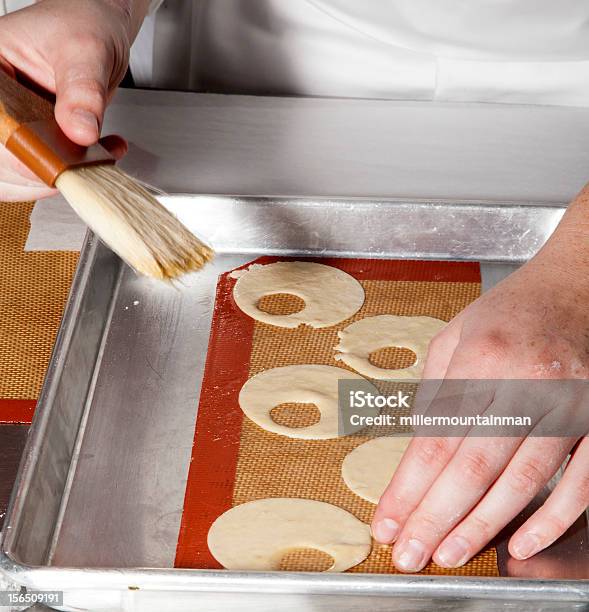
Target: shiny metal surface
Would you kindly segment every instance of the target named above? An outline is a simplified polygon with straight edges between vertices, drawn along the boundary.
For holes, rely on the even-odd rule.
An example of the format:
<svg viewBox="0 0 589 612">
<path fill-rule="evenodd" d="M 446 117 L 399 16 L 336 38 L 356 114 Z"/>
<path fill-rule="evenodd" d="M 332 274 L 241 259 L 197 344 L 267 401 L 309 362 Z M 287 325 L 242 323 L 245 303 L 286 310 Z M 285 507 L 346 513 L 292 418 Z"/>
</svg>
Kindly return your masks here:
<svg viewBox="0 0 589 612">
<path fill-rule="evenodd" d="M 389 199 L 353 199 L 199 196 L 179 196 L 162 197 L 163 202 L 190 228 L 211 241 L 218 253 L 230 253 L 370 257 L 392 258 L 397 257 L 429 258 L 505 262 L 521 262 L 530 258 L 549 237 L 564 213 L 563 205 L 498 203 Z"/>
<path fill-rule="evenodd" d="M 445 258 L 483 261 L 483 282 L 487 289 L 533 254 L 550 234 L 564 211 L 560 207 L 418 202 L 176 196 L 164 202 L 192 224 L 198 217 L 200 233 L 212 242 L 219 254 L 213 264 L 174 287 L 137 277 L 91 235 L 86 243 L 7 517 L 0 552 L 0 567 L 13 582 L 37 588 L 65 589 L 68 609 L 212 610 L 235 607 L 237 601 L 242 609 L 378 609 L 421 610 L 433 605 L 441 609 L 484 610 L 492 599 L 494 607 L 523 610 L 585 609 L 589 598 L 587 528 L 584 520 L 569 535 L 566 545 L 548 561 L 540 556 L 516 568 L 499 540 L 502 573 L 519 577 L 487 578 L 228 572 L 172 569 L 217 279 L 218 275 L 262 254 L 278 254 Z"/>
<path fill-rule="evenodd" d="M 57 566 L 130 567 L 172 567 L 194 434 L 194 427 L 211 319 L 216 279 L 220 273 L 244 263 L 249 258 L 237 255 L 221 255 L 201 272 L 184 279 L 180 288 L 137 277 L 130 269 L 124 268 L 119 279 L 100 362 L 95 370 L 94 387 L 76 463 L 79 476 L 73 479 L 67 505 L 51 562 Z"/>
<path fill-rule="evenodd" d="M 589 156 L 589 108 L 500 104 L 244 96 L 119 89 L 105 116 L 104 133 L 122 133 L 130 143 L 130 152 L 122 161 L 123 168 L 169 193 L 316 196 L 439 198 L 449 201 L 471 199 L 520 202 L 569 202 L 588 180 Z M 171 33 L 175 26 L 162 12 L 162 36 L 174 42 L 165 52 L 174 68 L 189 60 L 182 53 L 189 47 Z M 182 11 L 175 8 L 169 12 L 179 16 Z M 179 5 L 184 0 L 166 0 Z"/>
</svg>

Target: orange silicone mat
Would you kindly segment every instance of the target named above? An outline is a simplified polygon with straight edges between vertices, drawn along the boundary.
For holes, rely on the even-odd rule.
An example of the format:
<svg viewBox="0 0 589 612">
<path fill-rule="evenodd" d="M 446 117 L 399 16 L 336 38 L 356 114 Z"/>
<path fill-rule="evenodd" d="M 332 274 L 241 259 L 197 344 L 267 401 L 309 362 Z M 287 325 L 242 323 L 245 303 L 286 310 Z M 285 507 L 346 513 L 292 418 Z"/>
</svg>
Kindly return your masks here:
<svg viewBox="0 0 589 612">
<path fill-rule="evenodd" d="M 48 364 L 78 259 L 78 252 L 25 252 L 24 247 L 29 229 L 29 216 L 33 207 L 33 203 L 0 203 L 0 423 L 30 423 Z"/>
<path fill-rule="evenodd" d="M 206 545 L 207 531 L 218 516 L 235 505 L 267 497 L 298 497 L 316 499 L 344 508 L 365 522 L 370 521 L 375 506 L 353 494 L 340 479 L 341 462 L 348 452 L 366 440 L 361 434 L 330 440 L 298 440 L 267 432 L 243 416 L 238 404 L 239 390 L 248 378 L 266 369 L 293 364 L 314 363 L 346 367 L 333 359 L 338 331 L 355 320 L 379 314 L 424 315 L 449 320 L 480 295 L 480 268 L 475 263 L 336 259 L 320 259 L 315 261 L 342 269 L 361 282 L 366 292 L 366 303 L 355 316 L 331 328 L 315 329 L 304 326 L 294 329 L 280 328 L 255 321 L 241 312 L 233 301 L 232 292 L 235 281 L 228 273 L 221 276 L 218 284 L 210 339 L 176 558 L 176 566 L 187 568 L 220 568 Z M 421 573 L 487 576 L 498 576 L 495 549 L 489 547 L 462 568 L 447 570 L 430 563 Z M 374 573 L 395 573 L 388 546 L 375 546 L 369 559 L 348 571 Z M 291 553 L 284 569 L 325 570 L 325 558 L 303 550 Z M 290 404 L 272 416 L 286 424 L 295 425 L 308 424 L 310 416 Z M 283 296 L 270 296 L 260 305 L 272 313 L 285 313 L 296 304 Z M 388 349 L 378 358 L 386 361 L 386 367 L 403 367 L 406 354 L 401 350 Z M 263 257 L 255 263 L 290 260 L 286 258 Z"/>
</svg>

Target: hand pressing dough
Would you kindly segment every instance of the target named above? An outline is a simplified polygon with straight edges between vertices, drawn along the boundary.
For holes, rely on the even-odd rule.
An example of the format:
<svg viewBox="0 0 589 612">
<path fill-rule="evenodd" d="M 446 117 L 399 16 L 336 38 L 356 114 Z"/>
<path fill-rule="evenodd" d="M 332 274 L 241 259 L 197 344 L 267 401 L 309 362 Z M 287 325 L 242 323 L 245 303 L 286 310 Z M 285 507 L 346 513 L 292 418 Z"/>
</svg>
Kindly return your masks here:
<svg viewBox="0 0 589 612">
<path fill-rule="evenodd" d="M 246 270 L 234 272 L 232 276 L 238 279 L 233 290 L 234 301 L 242 311 L 256 320 L 276 326 L 288 328 L 295 328 L 302 324 L 317 328 L 330 327 L 347 319 L 356 313 L 363 305 L 365 298 L 364 290 L 360 283 L 350 275 L 334 267 L 316 263 L 315 262 L 281 262 L 265 265 L 254 264 Z M 258 307 L 259 299 L 274 294 L 292 294 L 305 301 L 305 306 L 301 311 L 286 315 L 275 315 L 261 311 Z"/>
<path fill-rule="evenodd" d="M 331 556 L 334 562 L 329 572 L 345 571 L 361 562 L 370 554 L 372 542 L 369 527 L 348 512 L 330 504 L 313 500 L 293 498 L 271 498 L 249 502 L 232 508 L 215 520 L 208 533 L 208 546 L 215 559 L 228 570 L 278 570 L 285 554 L 294 549 L 307 548 L 319 550 Z"/>
<path fill-rule="evenodd" d="M 380 437 L 371 440 L 357 447 L 346 456 L 343 462 L 341 471 L 343 480 L 350 490 L 362 498 L 372 503 L 377 504 L 382 494 L 388 485 L 401 460 L 404 452 L 411 441 L 411 437 Z"/>
<path fill-rule="evenodd" d="M 340 360 L 361 374 L 374 379 L 421 379 L 424 363 L 430 341 L 447 323 L 428 316 L 408 316 L 380 315 L 362 319 L 351 324 L 338 333 L 341 342 L 334 349 L 340 353 L 334 359 Z M 369 360 L 370 354 L 378 350 L 392 346 L 412 350 L 416 355 L 416 361 L 411 367 L 399 369 L 383 369 L 372 364 Z"/>
<path fill-rule="evenodd" d="M 245 415 L 265 430 L 293 438 L 306 439 L 327 439 L 339 437 L 338 381 L 342 379 L 363 381 L 362 388 L 375 394 L 379 391 L 361 376 L 340 368 L 323 365 L 293 365 L 266 370 L 249 379 L 241 389 L 239 397 L 239 404 Z M 287 403 L 298 403 L 313 404 L 319 409 L 321 416 L 320 421 L 307 427 L 293 428 L 278 424 L 271 417 L 272 408 Z M 380 410 L 376 408 L 363 408 L 362 415 L 376 416 Z M 348 426 L 346 435 L 354 432 Z M 356 431 L 363 429 L 359 426 Z"/>
</svg>

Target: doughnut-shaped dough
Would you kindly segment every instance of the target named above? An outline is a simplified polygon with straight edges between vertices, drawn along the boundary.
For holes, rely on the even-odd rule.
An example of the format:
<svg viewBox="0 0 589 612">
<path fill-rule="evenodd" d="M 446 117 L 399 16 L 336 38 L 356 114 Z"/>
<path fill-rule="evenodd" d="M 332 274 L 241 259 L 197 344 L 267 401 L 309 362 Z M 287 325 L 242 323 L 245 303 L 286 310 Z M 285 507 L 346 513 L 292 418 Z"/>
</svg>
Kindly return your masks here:
<svg viewBox="0 0 589 612">
<path fill-rule="evenodd" d="M 334 267 L 316 263 L 294 261 L 296 262 L 278 262 L 266 265 L 254 264 L 246 270 L 234 272 L 231 276 L 239 278 L 232 291 L 236 303 L 241 310 L 252 318 L 271 325 L 288 328 L 295 328 L 302 324 L 317 328 L 330 327 L 347 319 L 356 313 L 363 305 L 365 298 L 364 290 L 360 283 L 350 275 Z M 257 306 L 262 297 L 280 293 L 295 295 L 305 301 L 305 306 L 301 311 L 286 315 L 275 315 L 261 311 Z"/>
<path fill-rule="evenodd" d="M 362 388 L 378 395 L 378 390 L 361 376 L 340 368 L 323 365 L 293 365 L 266 370 L 249 379 L 241 389 L 239 397 L 239 404 L 245 415 L 265 430 L 293 438 L 306 439 L 327 439 L 339 437 L 338 381 L 342 379 L 363 381 Z M 284 403 L 303 403 L 314 404 L 322 415 L 318 422 L 307 427 L 293 428 L 278 424 L 270 417 L 272 409 Z M 376 416 L 379 412 L 378 408 L 363 408 L 362 415 Z M 354 430 L 347 424 L 346 436 Z M 360 425 L 355 431 L 362 429 Z"/>
<path fill-rule="evenodd" d="M 428 316 L 408 316 L 380 315 L 372 317 L 365 318 L 353 323 L 339 332 L 340 343 L 334 349 L 340 353 L 334 359 L 340 360 L 358 372 L 370 378 L 383 380 L 390 379 L 421 379 L 425 359 L 430 341 L 447 323 Z M 369 360 L 370 354 L 378 350 L 393 346 L 412 350 L 416 355 L 416 361 L 411 367 L 399 369 L 386 369 L 375 366 Z"/>
<path fill-rule="evenodd" d="M 380 437 L 371 440 L 357 447 L 346 456 L 342 464 L 341 471 L 343 480 L 350 490 L 362 498 L 372 503 L 377 504 L 382 494 L 389 483 L 411 439 L 410 437 Z"/>
<path fill-rule="evenodd" d="M 249 502 L 232 508 L 216 519 L 208 532 L 208 546 L 215 559 L 228 570 L 278 570 L 282 559 L 289 551 L 299 548 L 307 548 L 319 550 L 331 556 L 334 561 L 328 572 L 342 572 L 360 563 L 370 554 L 372 542 L 369 527 L 347 511 L 327 503 L 307 499 L 291 498 L 270 498 Z"/>
</svg>

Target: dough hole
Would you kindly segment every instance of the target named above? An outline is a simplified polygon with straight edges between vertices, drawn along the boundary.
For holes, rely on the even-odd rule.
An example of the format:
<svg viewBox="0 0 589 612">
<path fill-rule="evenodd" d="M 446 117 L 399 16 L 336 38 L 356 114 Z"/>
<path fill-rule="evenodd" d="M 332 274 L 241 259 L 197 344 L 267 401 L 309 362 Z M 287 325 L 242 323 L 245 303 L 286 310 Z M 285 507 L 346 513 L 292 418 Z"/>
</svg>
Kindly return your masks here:
<svg viewBox="0 0 589 612">
<path fill-rule="evenodd" d="M 261 297 L 257 304 L 257 308 L 263 312 L 272 315 L 278 315 L 282 316 L 294 314 L 302 311 L 305 307 L 305 301 L 301 298 L 292 294 L 284 293 L 277 293 Z"/>
<path fill-rule="evenodd" d="M 414 365 L 417 360 L 417 355 L 410 349 L 398 347 L 387 347 L 370 353 L 369 358 L 369 362 L 374 366 L 385 369 L 394 369 L 392 370 L 408 368 Z"/>
<path fill-rule="evenodd" d="M 312 426 L 319 422 L 321 418 L 321 413 L 315 404 L 307 403 L 283 403 L 273 408 L 270 413 L 272 420 L 279 425 L 292 428 L 299 428 Z"/>
<path fill-rule="evenodd" d="M 334 559 L 328 554 L 316 549 L 308 548 L 297 548 L 289 551 L 283 556 L 280 565 L 280 570 L 284 571 L 303 572 L 323 572 L 329 570 L 334 564 Z"/>
</svg>

